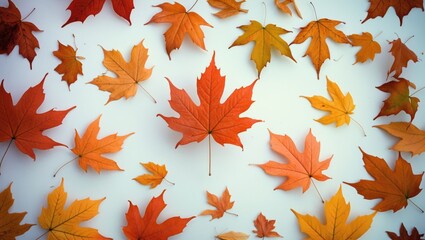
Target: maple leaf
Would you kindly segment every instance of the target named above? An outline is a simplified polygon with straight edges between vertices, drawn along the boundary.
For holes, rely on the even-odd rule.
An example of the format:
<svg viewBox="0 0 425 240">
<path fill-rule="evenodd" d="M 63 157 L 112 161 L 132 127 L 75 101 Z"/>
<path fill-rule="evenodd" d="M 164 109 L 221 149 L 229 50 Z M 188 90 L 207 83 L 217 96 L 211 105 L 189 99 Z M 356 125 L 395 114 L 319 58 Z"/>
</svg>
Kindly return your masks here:
<svg viewBox="0 0 425 240">
<path fill-rule="evenodd" d="M 291 210 L 297 217 L 300 228 L 301 231 L 310 237 L 304 239 L 343 240 L 358 239 L 369 230 L 376 212 L 369 215 L 360 216 L 348 223 L 347 222 L 350 211 L 350 204 L 345 202 L 345 199 L 342 192 L 341 186 L 338 191 L 330 200 L 325 202 L 324 208 L 326 223 L 322 224 L 319 219 L 314 216 L 301 214 L 292 209 Z"/>
<path fill-rule="evenodd" d="M 316 70 L 317 76 L 318 80 L 321 67 L 325 60 L 330 58 L 330 54 L 328 46 L 325 39 L 329 38 L 338 43 L 350 43 L 348 39 L 345 34 L 341 31 L 334 28 L 338 25 L 344 22 L 323 18 L 315 21 L 311 21 L 307 26 L 301 28 L 301 31 L 297 35 L 295 39 L 289 45 L 302 43 L 309 38 L 312 38 L 309 46 L 303 57 L 309 56 Z"/>
<path fill-rule="evenodd" d="M 225 18 L 233 16 L 238 14 L 241 12 L 246 13 L 249 11 L 245 9 L 241 9 L 241 4 L 245 2 L 245 0 L 238 1 L 234 0 L 207 0 L 208 4 L 212 7 L 222 9 L 218 12 L 213 14 L 217 17 L 221 18 Z"/>
<path fill-rule="evenodd" d="M 292 12 L 290 8 L 288 6 L 289 4 L 293 4 L 294 9 L 299 18 L 303 19 L 300 11 L 297 6 L 295 2 L 295 0 L 275 0 L 275 4 L 278 9 L 284 13 L 288 14 L 292 16 Z"/>
<path fill-rule="evenodd" d="M 45 95 L 43 92 L 43 85 L 47 74 L 46 74 L 39 84 L 26 90 L 16 105 L 13 105 L 11 94 L 4 89 L 3 80 L 0 85 L 0 142 L 9 141 L 9 144 L 0 162 L 0 167 L 11 144 L 14 142 L 17 148 L 23 153 L 35 160 L 35 156 L 34 149 L 38 149 L 43 150 L 50 149 L 56 146 L 66 146 L 63 144 L 59 143 L 44 135 L 43 136 L 43 131 L 60 125 L 68 112 L 75 108 L 75 106 L 63 111 L 55 111 L 53 109 L 43 113 L 37 113 L 38 109 L 44 101 Z"/>
<path fill-rule="evenodd" d="M 269 237 L 282 237 L 281 235 L 274 231 L 272 230 L 275 228 L 274 223 L 275 225 L 275 220 L 268 220 L 261 212 L 254 221 L 254 225 L 256 229 L 252 231 L 257 234 L 255 235 L 260 238 Z"/>
<path fill-rule="evenodd" d="M 195 12 L 191 12 L 192 6 L 187 12 L 185 7 L 179 3 L 175 2 L 174 4 L 168 3 L 164 3 L 154 6 L 162 9 L 162 11 L 156 14 L 145 24 L 156 23 L 169 23 L 172 25 L 170 27 L 164 34 L 166 46 L 166 51 L 170 60 L 171 60 L 171 51 L 180 48 L 186 34 L 188 35 L 194 44 L 205 50 L 204 40 L 204 34 L 202 30 L 201 31 L 201 26 L 213 27 L 203 19 L 200 15 Z"/>
<path fill-rule="evenodd" d="M 397 78 L 398 81 L 391 81 L 384 84 L 378 87 L 379 90 L 383 92 L 390 93 L 390 95 L 384 102 L 384 104 L 378 114 L 374 119 L 374 120 L 381 116 L 386 116 L 398 114 L 401 110 L 405 112 L 411 116 L 411 123 L 414 118 L 418 108 L 419 98 L 410 96 L 409 87 L 413 87 L 415 90 L 415 86 L 411 82 L 406 79 L 402 78 Z"/>
<path fill-rule="evenodd" d="M 98 209 L 101 203 L 105 198 L 97 200 L 92 200 L 88 198 L 81 200 L 75 200 L 65 209 L 65 205 L 67 198 L 67 194 L 64 190 L 64 180 L 62 179 L 60 186 L 48 194 L 47 202 L 47 206 L 42 208 L 41 213 L 38 218 L 38 222 L 40 227 L 47 231 L 41 236 L 47 235 L 47 239 L 96 239 L 101 240 L 112 239 L 102 236 L 97 229 L 86 227 L 81 227 L 80 223 L 91 219 L 98 214 Z"/>
<path fill-rule="evenodd" d="M 119 99 L 123 97 L 127 99 L 135 95 L 137 91 L 138 86 L 142 88 L 146 93 L 146 90 L 139 83 L 146 80 L 152 75 L 152 68 L 146 69 L 145 66 L 148 56 L 148 50 L 143 45 L 143 41 L 133 47 L 130 60 L 127 64 L 119 51 L 115 50 L 108 51 L 102 48 L 104 55 L 103 65 L 109 70 L 114 72 L 119 77 L 115 78 L 103 75 L 97 77 L 90 82 L 89 83 L 96 85 L 101 90 L 110 92 L 109 98 L 106 104 Z"/>
<path fill-rule="evenodd" d="M 15 239 L 16 237 L 21 235 L 28 231 L 34 224 L 21 224 L 21 222 L 25 216 L 27 212 L 13 213 L 9 213 L 9 210 L 12 206 L 14 202 L 11 191 L 11 183 L 9 186 L 0 193 L 0 238 L 5 240 L 10 239 Z"/>
<path fill-rule="evenodd" d="M 95 16 L 101 11 L 106 0 L 94 0 L 90 1 L 82 0 L 72 0 L 71 4 L 66 8 L 72 12 L 67 22 L 62 25 L 62 28 L 70 23 L 79 21 L 83 23 L 86 19 L 88 17 L 91 15 Z M 113 9 L 119 16 L 127 20 L 131 26 L 130 14 L 133 9 L 134 9 L 134 5 L 133 0 L 111 0 Z"/>
<path fill-rule="evenodd" d="M 361 46 L 360 50 L 356 53 L 356 60 L 354 64 L 359 63 L 357 62 L 363 63 L 370 59 L 372 61 L 373 61 L 376 54 L 381 53 L 381 47 L 378 42 L 377 42 L 373 40 L 373 36 L 368 32 L 362 32 L 362 34 L 354 34 L 347 36 L 353 46 Z"/>
<path fill-rule="evenodd" d="M 411 234 L 408 234 L 407 230 L 404 225 L 403 223 L 402 223 L 399 230 L 400 234 L 400 236 L 393 232 L 386 231 L 387 235 L 389 236 L 391 240 L 422 240 L 424 235 L 425 234 L 419 234 L 419 233 L 416 227 L 415 227 L 411 230 Z"/>
<path fill-rule="evenodd" d="M 210 141 L 210 135 L 218 143 L 222 145 L 226 143 L 235 145 L 244 148 L 238 135 L 241 132 L 245 131 L 255 123 L 261 121 L 245 117 L 240 118 L 239 115 L 249 109 L 253 101 L 251 100 L 253 88 L 256 82 L 255 80 L 251 85 L 237 89 L 222 103 L 220 102 L 225 86 L 225 77 L 221 75 L 215 64 L 215 52 L 210 63 L 197 82 L 197 91 L 200 102 L 199 106 L 195 105 L 185 90 L 177 89 L 167 77 L 170 87 L 171 100 L 169 100 L 171 108 L 180 114 L 180 118 L 172 117 L 167 117 L 160 114 L 156 115 L 163 118 L 171 129 L 181 132 L 183 135 L 176 147 L 193 142 L 199 142 L 208 136 Z"/>
<path fill-rule="evenodd" d="M 153 197 L 147 206 L 143 218 L 140 214 L 139 209 L 137 205 L 133 205 L 131 201 L 129 201 L 129 208 L 126 214 L 127 226 L 124 226 L 122 229 L 128 240 L 149 239 L 162 240 L 166 240 L 172 236 L 177 235 L 183 231 L 189 221 L 196 217 L 193 216 L 188 218 L 174 217 L 170 218 L 159 224 L 156 222 L 159 215 L 163 210 L 166 206 L 163 197 L 165 190 L 157 197 Z"/>
<path fill-rule="evenodd" d="M 336 83 L 331 81 L 327 76 L 327 90 L 331 98 L 331 101 L 321 96 L 315 96 L 309 97 L 301 96 L 308 100 L 313 108 L 324 111 L 328 111 L 329 114 L 317 120 L 315 120 L 323 124 L 330 124 L 335 122 L 337 127 L 338 127 L 344 124 L 349 124 L 351 119 L 349 115 L 352 114 L 355 107 L 351 94 L 349 92 L 344 96 L 339 87 Z"/>
<path fill-rule="evenodd" d="M 165 166 L 166 165 L 159 165 L 152 162 L 147 162 L 149 163 L 140 163 L 144 168 L 150 172 L 151 172 L 151 174 L 147 174 L 141 175 L 133 179 L 143 185 L 150 185 L 150 189 L 154 188 L 160 184 L 164 180 L 165 180 L 171 184 L 173 185 L 175 184 L 170 182 L 165 178 L 168 172 Z"/>
<path fill-rule="evenodd" d="M 229 48 L 236 46 L 244 45 L 251 41 L 255 42 L 251 55 L 251 59 L 255 62 L 258 74 L 258 78 L 259 77 L 263 68 L 270 62 L 271 56 L 271 51 L 272 47 L 276 48 L 280 53 L 282 55 L 284 55 L 290 58 L 295 62 L 297 61 L 293 57 L 290 49 L 288 44 L 280 37 L 281 34 L 285 34 L 291 32 L 279 27 L 274 24 L 268 24 L 265 28 L 258 22 L 252 19 L 250 25 L 243 25 L 238 27 L 243 30 L 245 33 L 238 37 Z"/>
<path fill-rule="evenodd" d="M 401 42 L 400 38 L 397 39 L 390 42 L 392 46 L 390 50 L 390 51 L 394 58 L 394 61 L 390 69 L 387 74 L 387 79 L 390 74 L 394 72 L 393 78 L 397 78 L 401 75 L 403 68 L 407 67 L 407 65 L 409 61 L 417 62 L 419 60 L 418 59 L 415 53 L 406 46 L 405 43 Z"/>
<path fill-rule="evenodd" d="M 360 149 L 363 155 L 364 166 L 366 170 L 375 180 L 363 180 L 363 179 L 356 183 L 345 183 L 355 188 L 359 194 L 363 195 L 367 199 L 383 199 L 378 203 L 372 209 L 381 212 L 392 210 L 395 212 L 399 210 L 403 207 L 406 207 L 411 198 L 419 194 L 421 190 L 419 187 L 424 173 L 415 175 L 412 171 L 411 165 L 407 161 L 402 158 L 400 153 L 393 170 L 392 171 L 384 159 L 369 155 Z"/>
<path fill-rule="evenodd" d="M 219 199 L 216 195 L 214 195 L 207 191 L 207 196 L 208 204 L 215 207 L 217 209 L 209 209 L 202 211 L 200 215 L 211 215 L 211 217 L 210 221 L 214 219 L 218 219 L 222 217 L 223 217 L 224 213 L 232 214 L 237 216 L 237 215 L 233 213 L 227 212 L 227 210 L 229 210 L 233 207 L 234 203 L 234 201 L 230 201 L 231 196 L 227 187 L 226 188 L 222 194 Z"/>
<path fill-rule="evenodd" d="M 389 8 L 393 7 L 397 16 L 399 17 L 400 22 L 400 26 L 402 26 L 403 17 L 409 14 L 410 11 L 414 8 L 421 8 L 424 12 L 423 0 L 407 0 L 409 1 L 403 0 L 369 0 L 370 4 L 366 18 L 361 22 L 364 23 L 369 19 L 373 19 L 379 16 L 383 18 Z"/>
<path fill-rule="evenodd" d="M 244 233 L 240 232 L 228 231 L 230 232 L 223 233 L 216 236 L 215 237 L 220 240 L 248 240 L 249 237 L 250 236 Z"/>
<path fill-rule="evenodd" d="M 392 122 L 388 124 L 379 125 L 375 126 L 385 131 L 389 134 L 400 139 L 396 144 L 392 146 L 392 149 L 396 151 L 407 152 L 411 152 L 412 156 L 418 154 L 425 152 L 425 130 L 421 130 L 411 123 L 403 122 Z"/>
<path fill-rule="evenodd" d="M 58 50 L 53 52 L 54 57 L 55 56 L 62 61 L 54 70 L 59 74 L 63 74 L 62 80 L 67 82 L 69 89 L 71 84 L 73 84 L 77 79 L 77 75 L 83 75 L 82 68 L 82 64 L 79 60 L 84 58 L 76 55 L 76 51 L 72 46 L 68 45 L 66 46 L 58 41 L 59 46 Z"/>
<path fill-rule="evenodd" d="M 120 151 L 123 143 L 126 138 L 135 133 L 130 133 L 126 135 L 120 136 L 116 134 L 109 135 L 101 139 L 96 139 L 100 129 L 99 126 L 100 116 L 90 124 L 87 128 L 83 136 L 81 138 L 79 134 L 75 129 L 75 147 L 71 151 L 76 155 L 78 159 L 79 165 L 83 170 L 87 172 L 87 167 L 92 167 L 96 172 L 100 173 L 100 170 L 123 170 L 118 167 L 116 162 L 101 155 L 107 153 L 112 153 Z"/>
<path fill-rule="evenodd" d="M 33 32 L 42 32 L 37 26 L 30 22 L 23 20 L 27 19 L 25 18 L 21 20 L 21 14 L 19 10 L 11 0 L 8 0 L 8 8 L 0 7 L 0 54 L 5 54 L 9 55 L 15 47 L 15 46 L 19 46 L 19 54 L 28 60 L 30 64 L 30 68 L 32 69 L 32 63 L 36 55 L 35 49 L 39 47 L 39 43 L 37 39 L 33 34 Z"/>
<path fill-rule="evenodd" d="M 272 150 L 283 156 L 289 163 L 283 163 L 272 161 L 266 162 L 268 163 L 257 165 L 260 167 L 268 174 L 274 176 L 279 176 L 287 178 L 284 182 L 274 189 L 279 189 L 287 191 L 298 187 L 302 187 L 304 193 L 308 189 L 313 178 L 320 181 L 324 181 L 330 178 L 321 172 L 328 168 L 332 157 L 331 157 L 319 162 L 320 148 L 320 144 L 313 135 L 311 129 L 305 139 L 304 150 L 302 153 L 298 151 L 294 143 L 290 137 L 286 135 L 281 135 L 275 134 L 269 131 L 270 137 L 270 145 Z"/>
</svg>

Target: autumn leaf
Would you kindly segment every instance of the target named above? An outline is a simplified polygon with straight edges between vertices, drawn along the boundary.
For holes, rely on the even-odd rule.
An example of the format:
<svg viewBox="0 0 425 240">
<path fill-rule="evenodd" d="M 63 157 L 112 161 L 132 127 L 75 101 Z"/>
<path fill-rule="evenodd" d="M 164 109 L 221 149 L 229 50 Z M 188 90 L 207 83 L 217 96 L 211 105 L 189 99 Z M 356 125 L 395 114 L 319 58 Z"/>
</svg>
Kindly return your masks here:
<svg viewBox="0 0 425 240">
<path fill-rule="evenodd" d="M 419 60 L 418 59 L 415 53 L 406 46 L 405 43 L 401 42 L 401 38 L 399 38 L 395 40 L 390 42 L 391 46 L 390 52 L 393 56 L 394 57 L 394 61 L 390 69 L 387 74 L 387 78 L 388 78 L 390 74 L 394 72 L 393 77 L 397 78 L 401 75 L 403 68 L 407 67 L 409 61 L 417 62 Z"/>
<path fill-rule="evenodd" d="M 118 167 L 117 163 L 113 160 L 102 156 L 102 154 L 118 152 L 122 149 L 122 145 L 125 139 L 134 133 L 130 133 L 126 135 L 120 136 L 116 134 L 109 135 L 101 139 L 97 139 L 97 136 L 100 130 L 99 125 L 100 120 L 100 116 L 90 124 L 87 128 L 83 136 L 81 138 L 79 134 L 75 129 L 75 147 L 71 151 L 76 155 L 76 159 L 78 159 L 79 165 L 86 173 L 88 168 L 88 167 L 92 167 L 96 172 L 100 173 L 101 170 L 123 170 Z"/>
<path fill-rule="evenodd" d="M 26 90 L 16 105 L 13 105 L 11 94 L 5 91 L 3 80 L 0 85 L 0 142 L 9 141 L 8 145 L 0 161 L 0 167 L 9 148 L 12 143 L 23 153 L 35 160 L 36 157 L 33 149 L 38 149 L 43 150 L 50 149 L 56 146 L 66 146 L 63 144 L 59 143 L 44 135 L 43 132 L 48 129 L 61 125 L 64 118 L 74 107 L 72 107 L 66 110 L 58 111 L 52 109 L 43 113 L 38 113 L 37 111 L 45 99 L 45 95 L 43 92 L 43 85 L 47 74 L 46 74 L 39 84 Z"/>
<path fill-rule="evenodd" d="M 148 50 L 143 45 L 143 40 L 140 43 L 134 46 L 131 53 L 131 57 L 129 62 L 126 62 L 119 51 L 115 50 L 108 51 L 102 48 L 104 55 L 103 65 L 109 70 L 115 73 L 118 76 L 115 78 L 103 75 L 95 78 L 89 83 L 96 85 L 101 90 L 110 92 L 109 98 L 106 104 L 124 97 L 127 99 L 135 95 L 138 87 L 142 88 L 147 94 L 147 92 L 139 83 L 146 80 L 152 75 L 152 68 L 146 69 L 145 66 L 148 56 Z"/>
<path fill-rule="evenodd" d="M 230 232 L 223 233 L 216 236 L 215 237 L 220 240 L 248 240 L 249 236 L 249 235 L 246 234 L 241 232 L 229 231 Z"/>
<path fill-rule="evenodd" d="M 327 90 L 331 98 L 331 101 L 321 96 L 303 97 L 307 99 L 310 103 L 313 108 L 320 110 L 330 112 L 325 116 L 317 120 L 315 120 L 323 124 L 330 124 L 335 122 L 337 127 L 345 124 L 349 125 L 351 117 L 348 115 L 352 114 L 355 107 L 352 97 L 349 92 L 344 96 L 339 87 L 336 83 L 331 81 L 327 76 Z"/>
<path fill-rule="evenodd" d="M 156 187 L 157 186 L 162 183 L 163 180 L 165 180 L 173 185 L 175 184 L 170 182 L 165 178 L 168 172 L 165 165 L 159 165 L 152 162 L 147 162 L 149 163 L 140 163 L 143 167 L 151 173 L 152 174 L 144 174 L 137 177 L 133 179 L 143 185 L 150 185 L 151 189 Z"/>
<path fill-rule="evenodd" d="M 278 9 L 284 13 L 288 14 L 292 16 L 292 12 L 291 10 L 288 6 L 289 4 L 293 4 L 294 9 L 298 17 L 302 19 L 302 17 L 301 13 L 296 4 L 295 0 L 275 0 L 275 4 Z"/>
<path fill-rule="evenodd" d="M 62 28 L 70 23 L 79 21 L 83 23 L 86 19 L 88 17 L 91 15 L 95 16 L 101 11 L 106 0 L 94 0 L 90 1 L 82 0 L 72 0 L 71 4 L 66 8 L 72 12 L 67 22 L 62 25 Z M 113 9 L 118 15 L 128 21 L 131 26 L 130 14 L 133 9 L 134 9 L 134 5 L 133 0 L 111 0 Z"/>
<path fill-rule="evenodd" d="M 392 149 L 396 151 L 407 152 L 411 152 L 412 156 L 425 152 L 425 131 L 418 128 L 414 125 L 410 123 L 404 122 L 390 122 L 392 123 L 375 126 L 385 131 L 389 134 L 400 139 L 396 144 L 392 146 Z"/>
<path fill-rule="evenodd" d="M 46 230 L 38 239 L 47 234 L 47 239 L 96 239 L 101 240 L 112 239 L 102 236 L 97 229 L 79 226 L 81 223 L 90 220 L 98 214 L 98 209 L 101 203 L 105 198 L 97 200 L 91 200 L 88 198 L 73 201 L 66 209 L 65 204 L 67 200 L 67 194 L 64 190 L 64 182 L 63 178 L 59 187 L 58 187 L 49 194 L 47 200 L 47 206 L 42 208 L 41 213 L 38 218 L 38 222 L 40 227 Z"/>
<path fill-rule="evenodd" d="M 68 45 L 66 46 L 58 41 L 59 46 L 58 50 L 53 52 L 53 55 L 57 57 L 61 62 L 54 70 L 58 73 L 63 75 L 62 80 L 67 82 L 69 88 L 72 83 L 76 82 L 78 75 L 83 75 L 82 68 L 82 64 L 79 60 L 84 58 L 76 55 L 76 50 L 72 46 Z"/>
<path fill-rule="evenodd" d="M 362 34 L 354 34 L 347 36 L 353 46 L 357 46 L 361 47 L 359 51 L 356 54 L 356 60 L 354 64 L 359 63 L 357 62 L 363 63 L 370 59 L 372 61 L 373 61 L 376 54 L 381 53 L 381 47 L 378 42 L 377 42 L 373 40 L 373 36 L 368 32 L 362 32 Z"/>
<path fill-rule="evenodd" d="M 332 156 L 322 161 L 319 161 L 320 149 L 320 144 L 313 135 L 311 129 L 305 139 L 304 148 L 304 152 L 299 152 L 291 138 L 286 135 L 281 135 L 275 134 L 269 131 L 270 137 L 270 145 L 272 150 L 284 157 L 287 161 L 287 163 L 282 163 L 274 161 L 270 161 L 264 164 L 257 165 L 260 167 L 268 174 L 274 176 L 280 176 L 286 179 L 283 183 L 276 187 L 275 190 L 280 189 L 285 191 L 293 189 L 297 187 L 302 187 L 304 193 L 308 189 L 313 178 L 319 181 L 324 181 L 329 179 L 328 175 L 323 174 L 322 171 L 328 169 Z"/>
<path fill-rule="evenodd" d="M 0 239 L 9 240 L 14 240 L 16 237 L 21 235 L 28 231 L 34 224 L 21 224 L 21 222 L 25 216 L 27 212 L 9 213 L 9 211 L 12 206 L 14 202 L 11 191 L 11 183 L 9 186 L 0 193 Z"/>
<path fill-rule="evenodd" d="M 424 235 L 425 234 L 419 234 L 419 233 L 416 227 L 415 227 L 411 230 L 411 234 L 408 234 L 407 230 L 404 225 L 403 223 L 402 223 L 399 230 L 400 234 L 400 236 L 393 232 L 386 231 L 387 235 L 389 236 L 391 240 L 422 240 Z"/>
<path fill-rule="evenodd" d="M 128 240 L 148 239 L 163 240 L 167 240 L 169 237 L 180 234 L 186 226 L 188 222 L 196 217 L 193 216 L 188 218 L 174 217 L 168 219 L 159 224 L 156 222 L 159 216 L 166 206 L 163 197 L 165 189 L 160 196 L 152 198 L 147 206 L 143 218 L 140 214 L 139 209 L 137 205 L 133 205 L 131 201 L 129 201 L 129 208 L 126 214 L 127 225 L 122 228 L 124 233 Z"/>
<path fill-rule="evenodd" d="M 326 223 L 323 225 L 317 217 L 309 215 L 303 215 L 292 209 L 291 210 L 297 217 L 299 225 L 301 231 L 310 237 L 304 239 L 343 240 L 358 239 L 369 230 L 376 212 L 369 215 L 360 216 L 347 223 L 350 211 L 350 204 L 346 202 L 342 192 L 341 186 L 338 191 L 330 200 L 325 202 L 324 207 L 324 212 Z"/>
<path fill-rule="evenodd" d="M 241 4 L 245 2 L 245 0 L 238 1 L 234 0 L 207 0 L 208 4 L 213 7 L 216 8 L 220 9 L 220 11 L 216 13 L 214 13 L 215 16 L 221 18 L 225 18 L 233 16 L 238 14 L 242 12 L 247 14 L 248 10 L 244 9 L 241 9 Z"/>
<path fill-rule="evenodd" d="M 227 143 L 243 147 L 238 134 L 246 130 L 256 123 L 260 121 L 246 117 L 239 118 L 239 115 L 249 109 L 253 102 L 251 99 L 252 95 L 252 91 L 256 81 L 247 87 L 243 87 L 235 90 L 223 103 L 220 102 L 222 97 L 225 85 L 225 77 L 221 75 L 219 70 L 215 64 L 215 53 L 210 64 L 197 82 L 197 91 L 200 102 L 199 107 L 192 101 L 186 91 L 176 88 L 168 78 L 170 89 L 171 100 L 169 100 L 171 108 L 181 115 L 179 118 L 173 117 L 167 117 L 160 114 L 156 115 L 163 118 L 171 129 L 182 133 L 184 135 L 176 145 L 176 149 L 180 145 L 184 145 L 193 142 L 200 142 L 208 136 L 209 146 L 211 137 L 218 143 L 222 145 Z M 211 164 L 211 157 L 208 162 Z M 209 147 L 209 157 L 211 152 Z M 211 168 L 208 174 L 211 174 Z"/>
<path fill-rule="evenodd" d="M 185 7 L 176 1 L 174 4 L 168 3 L 164 3 L 154 6 L 161 8 L 162 11 L 156 14 L 145 24 L 156 23 L 170 23 L 171 25 L 167 31 L 164 34 L 166 46 L 166 51 L 170 60 L 171 60 L 171 51 L 180 48 L 186 34 L 188 35 L 194 44 L 205 50 L 204 40 L 204 34 L 202 30 L 201 31 L 201 26 L 213 27 L 203 19 L 200 15 L 195 12 L 190 11 L 194 7 L 192 6 L 187 12 Z"/>
<path fill-rule="evenodd" d="M 21 19 L 21 14 L 19 10 L 11 0 L 8 0 L 8 8 L 0 7 L 0 54 L 5 54 L 9 55 L 15 47 L 15 46 L 19 46 L 19 54 L 28 60 L 30 64 L 30 68 L 32 69 L 32 63 L 36 55 L 35 49 L 40 47 L 37 38 L 33 34 L 33 32 L 42 32 L 37 26 L 30 22 L 24 21 L 29 15 L 23 19 Z"/>
<path fill-rule="evenodd" d="M 307 40 L 307 39 L 312 38 L 309 46 L 303 57 L 309 56 L 316 70 L 317 76 L 318 80 L 321 67 L 325 60 L 330 58 L 330 54 L 328 46 L 325 39 L 329 38 L 338 43 L 350 43 L 348 39 L 345 34 L 341 31 L 334 28 L 338 25 L 344 22 L 323 18 L 315 21 L 311 21 L 307 26 L 301 28 L 301 30 L 296 37 L 290 44 L 300 44 Z"/>
<path fill-rule="evenodd" d="M 251 55 L 251 59 L 255 62 L 258 74 L 258 78 L 259 77 L 263 68 L 270 62 L 271 56 L 271 52 L 272 46 L 279 51 L 281 55 L 284 55 L 290 58 L 295 62 L 297 61 L 293 57 L 290 49 L 288 44 L 280 37 L 281 34 L 285 34 L 291 32 L 279 27 L 274 24 L 269 24 L 265 27 L 262 26 L 262 24 L 252 19 L 250 25 L 243 25 L 238 27 L 243 30 L 245 33 L 238 37 L 229 48 L 236 46 L 244 45 L 252 41 L 256 42 L 255 43 Z"/>
<path fill-rule="evenodd" d="M 400 22 L 400 26 L 402 26 L 403 17 L 408 15 L 413 8 L 421 8 L 424 12 L 423 0 L 407 0 L 409 1 L 403 0 L 369 0 L 370 4 L 366 18 L 361 22 L 363 23 L 367 21 L 368 19 L 372 19 L 378 17 L 384 17 L 387 11 L 391 7 L 393 7 L 397 16 L 399 17 Z"/>
<path fill-rule="evenodd" d="M 394 170 L 392 171 L 384 159 L 369 155 L 360 149 L 363 155 L 364 166 L 366 170 L 375 180 L 363 180 L 363 179 L 356 183 L 345 183 L 355 188 L 359 194 L 363 195 L 365 199 L 381 199 L 381 201 L 374 206 L 373 210 L 382 212 L 392 210 L 395 212 L 407 206 L 408 202 L 412 198 L 419 194 L 421 190 L 419 187 L 424 173 L 420 174 L 413 174 L 411 166 L 406 160 L 404 160 L 400 154 L 395 164 Z"/>
<path fill-rule="evenodd" d="M 254 221 L 254 225 L 256 229 L 252 231 L 257 234 L 255 235 L 260 238 L 269 237 L 283 237 L 275 231 L 273 231 L 275 227 L 274 224 L 275 224 L 275 220 L 268 220 L 261 212 Z"/>
<path fill-rule="evenodd" d="M 384 104 L 378 114 L 374 119 L 374 120 L 381 116 L 386 116 L 398 114 L 401 110 L 405 112 L 411 116 L 411 123 L 414 118 L 418 108 L 418 103 L 420 102 L 419 98 L 410 96 L 409 87 L 416 88 L 415 85 L 406 79 L 402 78 L 397 78 L 398 82 L 394 80 L 377 87 L 380 91 L 385 92 L 391 94 L 384 102 Z"/>
<path fill-rule="evenodd" d="M 222 217 L 223 217 L 224 213 L 232 214 L 237 216 L 236 214 L 229 212 L 226 211 L 229 210 L 233 207 L 234 203 L 234 201 L 230 201 L 231 196 L 227 187 L 226 187 L 225 191 L 222 194 L 220 198 L 219 198 L 215 195 L 207 191 L 207 196 L 208 204 L 209 204 L 217 209 L 211 209 L 205 210 L 199 215 L 211 215 L 211 219 L 209 220 L 218 219 Z"/>
</svg>

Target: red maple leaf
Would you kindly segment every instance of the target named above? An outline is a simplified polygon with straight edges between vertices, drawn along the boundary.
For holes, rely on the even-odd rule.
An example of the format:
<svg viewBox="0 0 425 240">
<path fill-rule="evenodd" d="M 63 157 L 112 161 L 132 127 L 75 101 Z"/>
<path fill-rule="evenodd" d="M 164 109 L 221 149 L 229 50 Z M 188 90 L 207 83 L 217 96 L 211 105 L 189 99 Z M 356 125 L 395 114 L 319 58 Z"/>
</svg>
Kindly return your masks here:
<svg viewBox="0 0 425 240">
<path fill-rule="evenodd" d="M 382 17 L 384 16 L 390 7 L 393 7 L 397 16 L 399 17 L 400 22 L 400 26 L 402 25 L 402 21 L 404 16 L 408 15 L 410 11 L 414 8 L 421 8 L 423 12 L 424 11 L 423 0 L 369 0 L 370 4 L 368 11 L 368 15 L 366 17 L 362 22 L 363 23 L 369 19 L 375 18 L 379 16 Z"/>
<path fill-rule="evenodd" d="M 88 16 L 93 15 L 97 15 L 101 11 L 104 4 L 106 0 L 93 0 L 89 1 L 85 0 L 72 0 L 71 4 L 66 8 L 71 11 L 71 15 L 67 22 L 61 26 L 63 27 L 70 23 L 78 21 L 84 22 Z M 134 5 L 133 0 L 111 0 L 113 9 L 119 16 L 125 19 L 131 24 L 130 15 L 133 8 L 134 10 Z"/>
<path fill-rule="evenodd" d="M 174 217 L 170 218 L 159 224 L 156 222 L 159 215 L 163 210 L 166 206 L 166 205 L 163 199 L 164 190 L 160 196 L 152 198 L 146 208 L 143 218 L 140 214 L 139 209 L 137 205 L 133 205 L 131 201 L 129 201 L 129 208 L 126 214 L 127 226 L 123 226 L 123 231 L 127 238 L 129 240 L 149 239 L 156 240 L 167 240 L 171 236 L 181 233 L 186 226 L 188 222 L 194 218 L 194 216 L 187 218 Z"/>
</svg>

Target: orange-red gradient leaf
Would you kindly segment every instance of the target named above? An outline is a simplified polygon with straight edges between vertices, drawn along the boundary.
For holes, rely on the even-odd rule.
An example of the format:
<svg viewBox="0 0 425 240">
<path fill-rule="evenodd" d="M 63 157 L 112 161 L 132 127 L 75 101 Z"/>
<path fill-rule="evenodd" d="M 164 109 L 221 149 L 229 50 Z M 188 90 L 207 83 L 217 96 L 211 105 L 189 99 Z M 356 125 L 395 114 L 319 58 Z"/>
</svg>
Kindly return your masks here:
<svg viewBox="0 0 425 240">
<path fill-rule="evenodd" d="M 398 78 L 402 73 L 403 69 L 407 67 L 409 61 L 417 62 L 418 58 L 416 54 L 411 50 L 402 42 L 400 38 L 397 39 L 390 42 L 391 46 L 390 53 L 393 55 L 394 59 L 393 64 L 392 64 L 390 69 L 387 74 L 387 78 L 392 72 L 394 78 Z"/>
<path fill-rule="evenodd" d="M 77 81 L 78 75 L 83 75 L 82 64 L 79 60 L 83 58 L 76 55 L 76 50 L 72 46 L 68 45 L 66 46 L 58 41 L 59 46 L 58 50 L 53 52 L 53 55 L 57 57 L 61 62 L 54 70 L 58 73 L 63 75 L 62 80 L 67 82 L 69 88 L 71 84 Z"/>
<path fill-rule="evenodd" d="M 200 215 L 211 215 L 211 219 L 210 220 L 222 218 L 224 214 L 225 213 L 233 207 L 234 203 L 234 201 L 230 201 L 231 196 L 227 187 L 226 187 L 225 191 L 224 191 L 220 197 L 220 198 L 213 194 L 207 191 L 207 196 L 208 204 L 209 204 L 217 209 L 209 209 L 202 211 Z"/>
<path fill-rule="evenodd" d="M 280 234 L 275 231 L 273 231 L 275 227 L 274 224 L 275 224 L 275 220 L 268 220 L 261 212 L 254 221 L 254 225 L 256 229 L 252 231 L 255 233 L 258 238 L 273 237 L 282 237 Z"/>
<path fill-rule="evenodd" d="M 400 21 L 400 25 L 401 27 L 404 16 L 407 16 L 413 8 L 420 8 L 424 12 L 423 0 L 369 0 L 370 4 L 366 18 L 361 22 L 363 23 L 369 19 L 372 19 L 378 17 L 384 17 L 384 16 L 389 8 L 392 7 L 394 8 L 395 12 L 398 17 Z"/>
</svg>

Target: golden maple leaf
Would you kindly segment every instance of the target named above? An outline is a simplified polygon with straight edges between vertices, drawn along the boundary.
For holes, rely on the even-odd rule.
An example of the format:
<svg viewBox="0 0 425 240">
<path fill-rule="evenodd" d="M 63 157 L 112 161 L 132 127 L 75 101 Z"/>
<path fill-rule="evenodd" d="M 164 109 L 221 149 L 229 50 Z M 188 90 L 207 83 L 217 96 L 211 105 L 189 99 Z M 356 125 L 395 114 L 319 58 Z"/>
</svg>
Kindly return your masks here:
<svg viewBox="0 0 425 240">
<path fill-rule="evenodd" d="M 154 188 L 160 184 L 164 180 L 165 180 L 171 184 L 173 185 L 175 184 L 170 182 L 165 178 L 168 172 L 165 165 L 159 165 L 152 162 L 147 162 L 149 163 L 140 163 L 143 167 L 151 173 L 152 174 L 144 174 L 132 179 L 143 185 L 150 185 L 150 188 Z"/>
</svg>

